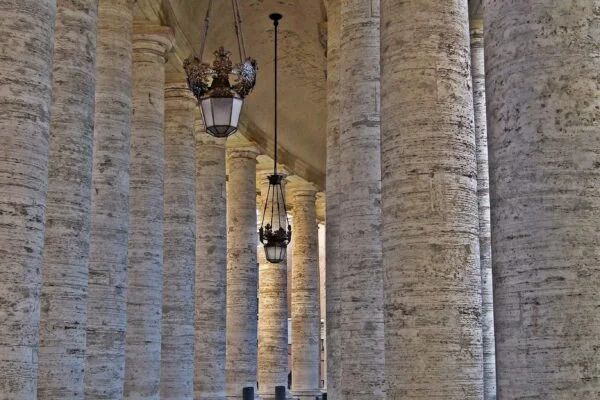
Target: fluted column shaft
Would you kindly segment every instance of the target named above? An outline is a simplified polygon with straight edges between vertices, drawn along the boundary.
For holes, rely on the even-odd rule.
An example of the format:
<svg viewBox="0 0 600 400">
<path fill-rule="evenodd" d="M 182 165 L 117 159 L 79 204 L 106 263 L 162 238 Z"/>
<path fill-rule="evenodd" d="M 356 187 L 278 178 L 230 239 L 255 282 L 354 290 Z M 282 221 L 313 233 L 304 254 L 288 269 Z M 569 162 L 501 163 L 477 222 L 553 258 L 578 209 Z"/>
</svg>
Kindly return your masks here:
<svg viewBox="0 0 600 400">
<path fill-rule="evenodd" d="M 339 399 L 341 395 L 341 355 L 342 355 L 340 322 L 341 314 L 339 268 L 340 213 L 339 136 L 340 101 L 339 95 L 340 89 L 339 56 L 341 21 L 341 0 L 328 0 L 327 23 L 327 148 L 326 171 L 326 193 L 327 197 L 326 206 L 327 223 L 326 238 L 326 301 L 327 381 L 328 396 L 333 399 Z"/>
<path fill-rule="evenodd" d="M 289 191 L 294 219 L 292 243 L 293 260 L 292 295 L 292 395 L 302 400 L 314 399 L 316 395 L 320 394 L 319 386 L 320 380 L 320 324 L 319 291 L 318 246 L 318 231 L 315 206 L 316 196 L 316 189 L 302 186 L 298 187 L 291 187 Z"/>
<path fill-rule="evenodd" d="M 48 168 L 48 194 L 46 204 L 46 224 L 42 271 L 42 286 L 40 320 L 40 345 L 37 395 L 39 399 L 84 399 L 84 374 L 86 339 L 86 320 L 88 272 L 94 112 L 97 0 L 57 0 L 53 72 L 53 83 Z"/>
<path fill-rule="evenodd" d="M 479 217 L 479 235 L 482 305 L 482 322 L 484 389 L 484 400 L 496 400 L 496 376 L 495 353 L 493 301 L 492 263 L 491 246 L 489 179 L 488 148 L 486 114 L 485 81 L 485 70 L 483 40 L 483 24 L 480 20 L 470 22 L 471 44 L 471 66 L 473 86 L 474 114 L 477 160 L 477 190 Z"/>
<path fill-rule="evenodd" d="M 37 383 L 37 369 L 39 337 L 40 288 L 47 182 L 48 140 L 52 86 L 52 66 L 56 2 L 52 0 L 0 0 L 0 47 L 2 51 L 0 66 L 0 144 L 0 251 L 0 319 L 0 397 L 17 400 L 29 400 L 35 398 Z"/>
<path fill-rule="evenodd" d="M 383 276 L 381 230 L 382 219 L 381 212 L 380 112 L 379 1 L 343 0 L 341 8 L 341 38 L 340 59 L 341 73 L 340 164 L 341 197 L 340 251 L 345 261 L 340 265 L 341 321 L 340 325 L 343 347 L 341 367 L 341 399 L 364 400 L 384 399 L 384 334 L 383 311 Z"/>
<path fill-rule="evenodd" d="M 488 113 L 494 283 L 494 309 L 496 324 L 496 350 L 499 399 L 587 399 L 597 397 L 600 390 L 599 306 L 600 302 L 600 253 L 597 248 L 600 238 L 600 95 L 600 29 L 600 7 L 596 0 L 553 0 L 522 2 L 484 0 L 487 109 Z"/>
<path fill-rule="evenodd" d="M 125 379 L 124 393 L 127 400 L 159 399 L 163 266 L 163 226 L 164 204 L 163 199 L 164 161 L 164 123 L 165 57 L 172 44 L 172 34 L 170 28 L 158 26 L 135 25 L 133 40 L 133 113 L 131 139 L 130 168 L 128 283 Z"/>
<path fill-rule="evenodd" d="M 258 345 L 258 372 L 259 392 L 262 400 L 275 399 L 275 387 L 280 386 L 287 386 L 288 378 L 288 332 L 287 275 L 287 259 L 278 264 L 268 262 L 262 245 L 258 245 L 259 274 Z M 257 174 L 257 185 L 260 191 L 260 201 L 258 205 L 260 223 L 264 206 L 269 188 L 268 176 L 272 174 L 272 171 Z"/>
<path fill-rule="evenodd" d="M 196 177 L 196 159 L 194 127 L 196 101 L 185 82 L 179 83 L 168 83 L 165 90 L 165 163 L 164 204 L 164 256 L 161 355 L 161 400 L 193 400 L 195 324 L 195 290 L 194 286 L 195 270 L 196 217 L 195 213 Z"/>
<path fill-rule="evenodd" d="M 95 109 L 91 211 L 90 246 L 88 290 L 85 380 L 85 397 L 89 399 L 104 399 L 109 400 L 122 398 L 123 394 L 125 355 L 127 264 L 129 176 L 129 149 L 131 128 L 132 94 L 132 24 L 133 2 L 129 0 L 99 0 L 98 12 Z"/>
<path fill-rule="evenodd" d="M 481 313 L 481 283 L 479 259 L 476 158 L 470 66 L 470 49 L 467 0 L 405 2 L 381 0 L 382 116 L 382 154 L 383 250 L 385 286 L 386 381 L 388 385 L 387 398 L 408 400 L 440 398 L 457 400 L 482 399 L 483 383 Z"/>
<path fill-rule="evenodd" d="M 225 140 L 213 137 L 206 133 L 202 121 L 198 119 L 195 126 L 197 162 L 196 179 L 197 190 L 196 207 L 197 228 L 196 255 L 196 323 L 194 400 L 225 400 L 226 293 L 227 271 L 226 164 Z"/>
<path fill-rule="evenodd" d="M 257 291 L 258 287 L 256 209 L 256 160 L 257 152 L 252 146 L 228 149 L 227 160 L 228 165 L 227 218 L 228 233 L 227 240 L 227 327 L 226 360 L 226 393 L 228 398 L 241 398 L 243 387 L 256 387 L 257 375 Z"/>
</svg>

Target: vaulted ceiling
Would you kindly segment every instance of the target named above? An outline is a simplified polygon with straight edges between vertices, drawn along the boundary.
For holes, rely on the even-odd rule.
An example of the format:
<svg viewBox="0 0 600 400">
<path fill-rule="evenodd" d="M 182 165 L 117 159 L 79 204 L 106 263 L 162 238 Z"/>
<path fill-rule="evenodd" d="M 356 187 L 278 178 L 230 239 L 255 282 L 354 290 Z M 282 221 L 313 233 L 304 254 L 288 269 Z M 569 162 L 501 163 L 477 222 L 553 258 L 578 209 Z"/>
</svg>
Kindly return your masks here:
<svg viewBox="0 0 600 400">
<path fill-rule="evenodd" d="M 241 133 L 257 143 L 266 154 L 272 154 L 273 116 L 273 26 L 267 15 L 273 12 L 280 12 L 285 16 L 281 23 L 279 96 L 280 146 L 281 161 L 295 174 L 313 182 L 323 189 L 325 178 L 326 143 L 326 0 L 240 0 L 247 53 L 258 61 L 259 71 L 258 82 L 254 92 L 246 100 L 241 122 Z M 136 18 L 168 25 L 174 28 L 176 36 L 176 47 L 166 69 L 171 76 L 182 77 L 181 61 L 199 50 L 208 0 L 136 0 Z M 214 7 L 204 57 L 212 60 L 212 51 L 223 44 L 237 58 L 231 2 L 227 0 L 213 0 Z M 471 0 L 471 18 L 481 18 L 481 0 Z"/>
</svg>

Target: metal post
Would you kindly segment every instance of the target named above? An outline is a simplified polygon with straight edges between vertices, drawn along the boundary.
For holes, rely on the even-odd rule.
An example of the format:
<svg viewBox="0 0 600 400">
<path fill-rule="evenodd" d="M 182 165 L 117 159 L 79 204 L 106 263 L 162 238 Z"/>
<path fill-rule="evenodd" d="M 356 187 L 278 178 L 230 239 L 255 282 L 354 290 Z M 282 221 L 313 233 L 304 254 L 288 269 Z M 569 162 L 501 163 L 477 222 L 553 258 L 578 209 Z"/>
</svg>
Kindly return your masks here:
<svg viewBox="0 0 600 400">
<path fill-rule="evenodd" d="M 277 386 L 275 389 L 275 400 L 285 400 L 286 398 L 286 387 L 284 386 Z"/>
<path fill-rule="evenodd" d="M 254 387 L 246 387 L 244 388 L 243 389 L 243 400 L 254 400 Z"/>
</svg>

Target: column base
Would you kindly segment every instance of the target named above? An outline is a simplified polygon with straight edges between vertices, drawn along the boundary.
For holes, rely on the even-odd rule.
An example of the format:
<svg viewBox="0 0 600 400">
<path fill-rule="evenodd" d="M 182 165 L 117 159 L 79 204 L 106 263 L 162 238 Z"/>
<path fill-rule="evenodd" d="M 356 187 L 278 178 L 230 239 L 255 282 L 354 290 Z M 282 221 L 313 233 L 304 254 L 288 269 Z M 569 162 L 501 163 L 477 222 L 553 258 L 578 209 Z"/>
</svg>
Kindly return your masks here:
<svg viewBox="0 0 600 400">
<path fill-rule="evenodd" d="M 292 398 L 295 400 L 314 400 L 318 397 L 320 400 L 322 393 L 320 389 L 316 389 L 314 390 L 296 390 L 291 392 Z"/>
</svg>

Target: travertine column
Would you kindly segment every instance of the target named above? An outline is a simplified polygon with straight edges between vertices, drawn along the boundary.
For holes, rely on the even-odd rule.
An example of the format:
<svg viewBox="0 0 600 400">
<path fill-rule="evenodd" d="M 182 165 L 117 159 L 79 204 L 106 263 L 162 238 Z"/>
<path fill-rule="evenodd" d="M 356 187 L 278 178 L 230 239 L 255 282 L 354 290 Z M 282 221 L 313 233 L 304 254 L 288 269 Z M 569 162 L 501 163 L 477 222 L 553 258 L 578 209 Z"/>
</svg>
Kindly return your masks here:
<svg viewBox="0 0 600 400">
<path fill-rule="evenodd" d="M 225 400 L 226 291 L 227 261 L 226 190 L 225 139 L 215 138 L 206 133 L 201 118 L 197 118 L 195 128 L 197 161 L 196 180 L 197 189 L 196 208 L 197 227 L 196 256 L 196 323 L 194 400 Z"/>
<path fill-rule="evenodd" d="M 99 0 L 98 12 L 95 109 L 91 211 L 90 246 L 87 313 L 86 359 L 85 370 L 85 398 L 90 399 L 121 399 L 123 394 L 125 353 L 127 265 L 129 179 L 129 154 L 132 102 L 131 94 L 132 78 L 132 14 L 133 2 L 129 0 Z"/>
<path fill-rule="evenodd" d="M 318 250 L 318 234 L 315 205 L 316 197 L 316 189 L 309 183 L 296 183 L 288 185 L 288 198 L 291 203 L 294 225 L 291 245 L 294 259 L 292 285 L 292 395 L 302 400 L 313 400 L 315 396 L 320 394 L 320 326 Z"/>
<path fill-rule="evenodd" d="M 257 375 L 257 316 L 258 308 L 257 299 L 258 279 L 256 213 L 256 158 L 259 152 L 253 147 L 248 146 L 228 149 L 227 160 L 228 167 L 227 202 L 227 327 L 226 358 L 226 397 L 241 399 L 243 387 L 256 387 Z"/>
<path fill-rule="evenodd" d="M 44 227 L 47 181 L 48 139 L 52 85 L 52 56 L 56 2 L 52 0 L 0 0 L 0 47 L 2 51 L 0 66 L 0 189 L 0 349 L 0 398 L 16 400 L 30 400 L 36 397 L 41 269 L 42 252 L 44 240 Z"/>
<path fill-rule="evenodd" d="M 470 48 L 467 0 L 422 0 L 417 3 L 381 0 L 382 116 L 383 258 L 384 262 L 386 361 L 387 398 L 408 400 L 440 398 L 457 400 L 482 399 L 483 383 L 481 313 L 481 286 L 479 255 L 475 136 L 473 118 L 473 100 L 470 71 Z"/>
<path fill-rule="evenodd" d="M 46 225 L 42 269 L 42 283 L 40 325 L 40 341 L 37 395 L 39 399 L 84 399 L 84 374 L 86 339 L 86 319 L 88 272 L 93 139 L 94 121 L 96 30 L 98 0 L 57 0 L 53 72 L 53 82 L 48 165 L 48 192 L 46 204 Z"/>
<path fill-rule="evenodd" d="M 287 264 L 286 260 L 278 264 L 273 264 L 267 261 L 263 247 L 259 244 L 258 248 L 259 274 L 259 304 L 258 337 L 258 372 L 259 392 L 262 400 L 275 399 L 275 386 L 287 386 L 288 378 L 288 332 L 287 315 L 288 311 L 287 296 Z M 258 172 L 257 177 L 257 184 L 260 194 L 258 208 L 259 212 L 258 221 L 260 223 L 269 186 L 268 176 L 273 174 L 273 170 Z"/>
<path fill-rule="evenodd" d="M 165 400 L 193 400 L 195 322 L 195 290 L 194 286 L 195 270 L 196 216 L 195 212 L 196 178 L 196 158 L 194 128 L 196 100 L 187 86 L 186 82 L 168 83 L 165 89 L 165 166 L 164 189 L 164 244 L 163 289 L 161 353 L 161 380 L 160 399 Z"/>
<path fill-rule="evenodd" d="M 493 298 L 490 218 L 489 178 L 485 89 L 485 72 L 483 38 L 483 21 L 470 21 L 471 43 L 471 65 L 473 88 L 474 113 L 477 159 L 477 191 L 479 215 L 479 231 L 482 309 L 483 368 L 484 374 L 484 400 L 496 400 L 496 375 L 494 329 Z"/>
<path fill-rule="evenodd" d="M 341 360 L 341 399 L 358 400 L 385 399 L 384 377 L 383 273 L 381 231 L 381 197 L 380 114 L 379 1 L 342 0 L 341 15 L 340 80 L 341 84 L 340 151 L 340 209 L 339 252 L 343 257 L 338 275 L 341 287 L 341 319 L 340 328 L 343 345 Z"/>
<path fill-rule="evenodd" d="M 340 264 L 338 259 L 339 251 L 340 186 L 339 167 L 339 134 L 340 102 L 339 93 L 340 89 L 339 56 L 341 21 L 341 0 L 328 0 L 327 45 L 327 107 L 328 111 L 327 130 L 326 190 L 327 199 L 326 204 L 327 225 L 326 238 L 326 302 L 327 380 L 327 386 L 328 396 L 333 399 L 339 399 L 341 395 L 341 357 L 342 353 L 340 323 L 340 283 L 339 274 Z"/>
<path fill-rule="evenodd" d="M 163 26 L 135 25 L 133 43 L 133 113 L 131 139 L 130 168 L 128 283 L 125 379 L 124 391 L 126 400 L 159 399 L 163 270 L 163 228 L 164 128 L 164 114 L 165 66 L 166 52 L 171 48 L 173 38 L 171 29 Z"/>
<path fill-rule="evenodd" d="M 600 241 L 600 113 L 600 6 L 597 0 L 553 0 L 522 2 L 498 0 L 485 2 L 485 43 L 490 161 L 490 190 L 492 217 L 492 235 L 498 388 L 498 399 L 596 399 L 600 390 L 600 311 L 600 253 L 597 246 Z"/>
<path fill-rule="evenodd" d="M 320 316 L 321 325 L 320 328 L 320 339 L 319 343 L 324 342 L 320 346 L 321 350 L 320 377 L 321 384 L 320 387 L 322 391 L 327 392 L 327 349 L 326 328 L 327 314 L 326 309 L 327 305 L 326 294 L 326 198 L 324 192 L 318 192 L 316 199 L 316 213 L 318 225 L 318 234 L 319 286 Z"/>
</svg>

